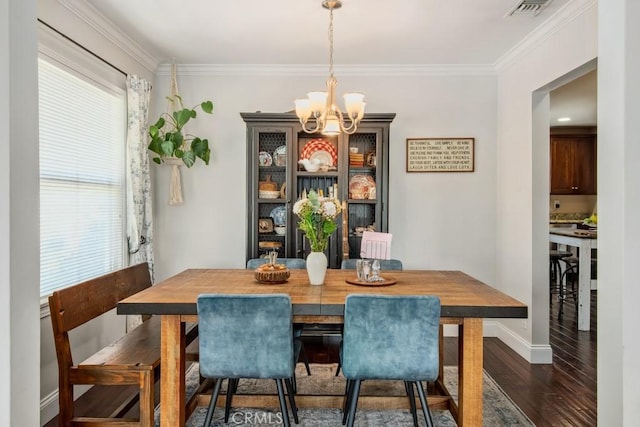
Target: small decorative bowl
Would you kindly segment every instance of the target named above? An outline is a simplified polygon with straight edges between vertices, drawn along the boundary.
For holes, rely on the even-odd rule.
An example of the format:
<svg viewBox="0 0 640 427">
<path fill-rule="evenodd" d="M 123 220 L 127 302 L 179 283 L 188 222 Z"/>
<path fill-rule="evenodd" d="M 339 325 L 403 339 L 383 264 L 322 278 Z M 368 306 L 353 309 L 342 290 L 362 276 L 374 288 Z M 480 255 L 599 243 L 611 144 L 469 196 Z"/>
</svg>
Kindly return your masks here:
<svg viewBox="0 0 640 427">
<path fill-rule="evenodd" d="M 278 199 L 280 196 L 280 191 L 278 190 L 274 191 L 268 190 L 259 190 L 259 198 L 268 199 Z"/>
<path fill-rule="evenodd" d="M 286 231 L 286 226 L 280 225 L 276 225 L 274 228 L 275 233 L 278 235 L 284 235 Z"/>
<path fill-rule="evenodd" d="M 271 266 L 266 264 L 259 267 L 255 270 L 255 278 L 258 282 L 268 284 L 279 284 L 287 282 L 287 281 L 290 276 L 290 270 L 283 264 L 276 264 L 275 266 Z"/>
</svg>

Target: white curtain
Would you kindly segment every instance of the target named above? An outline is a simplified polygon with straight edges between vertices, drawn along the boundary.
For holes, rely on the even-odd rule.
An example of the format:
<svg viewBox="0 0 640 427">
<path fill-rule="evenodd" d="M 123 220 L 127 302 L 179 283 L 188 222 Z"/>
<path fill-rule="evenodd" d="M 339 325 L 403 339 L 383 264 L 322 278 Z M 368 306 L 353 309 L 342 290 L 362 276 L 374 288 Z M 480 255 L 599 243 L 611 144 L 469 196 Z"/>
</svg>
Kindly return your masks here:
<svg viewBox="0 0 640 427">
<path fill-rule="evenodd" d="M 155 282 L 154 273 L 152 205 L 149 156 L 147 151 L 148 139 L 148 111 L 150 100 L 151 85 L 148 81 L 131 74 L 127 79 L 127 103 L 128 107 L 127 128 L 127 160 L 126 164 L 127 194 L 126 200 L 127 212 L 127 234 L 129 254 L 129 264 L 132 265 L 147 261 L 152 283 Z M 128 319 L 128 329 L 134 327 L 141 321 L 137 315 L 134 319 Z"/>
</svg>

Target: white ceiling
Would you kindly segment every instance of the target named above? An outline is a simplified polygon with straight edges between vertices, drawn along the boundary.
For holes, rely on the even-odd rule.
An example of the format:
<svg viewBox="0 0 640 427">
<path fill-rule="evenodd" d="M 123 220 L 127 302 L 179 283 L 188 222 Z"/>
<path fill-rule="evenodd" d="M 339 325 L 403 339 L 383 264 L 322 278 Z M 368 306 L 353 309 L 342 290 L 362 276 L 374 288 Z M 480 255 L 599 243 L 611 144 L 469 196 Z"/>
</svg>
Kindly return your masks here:
<svg viewBox="0 0 640 427">
<path fill-rule="evenodd" d="M 63 0 L 79 9 L 88 10 L 117 27 L 135 44 L 154 57 L 158 63 L 237 65 L 259 64 L 300 65 L 328 64 L 328 36 L 329 12 L 321 6 L 322 0 L 282 0 L 275 2 L 260 0 L 215 1 L 211 0 Z M 571 0 L 551 0 L 538 16 L 526 15 L 505 16 L 519 0 L 343 0 L 343 7 L 334 11 L 334 57 L 336 65 L 447 65 L 452 66 L 475 65 L 493 66 Z M 568 115 L 576 118 L 566 125 L 595 124 L 595 91 L 585 98 L 579 91 L 593 86 L 593 79 L 566 90 L 557 89 L 552 97 L 552 126 L 555 118 Z M 583 108 L 589 101 L 592 113 L 589 119 Z M 577 92 L 580 96 L 579 102 L 570 102 Z"/>
<path fill-rule="evenodd" d="M 322 0 L 281 0 L 277 2 L 258 0 L 213 1 L 209 0 L 88 0 L 90 4 L 145 49 L 163 62 L 175 61 L 184 64 L 321 64 L 327 62 L 329 12 L 321 6 Z M 519 0 L 343 0 L 343 7 L 334 12 L 335 61 L 342 64 L 492 64 L 570 0 L 554 0 L 537 16 L 504 16 Z"/>
</svg>

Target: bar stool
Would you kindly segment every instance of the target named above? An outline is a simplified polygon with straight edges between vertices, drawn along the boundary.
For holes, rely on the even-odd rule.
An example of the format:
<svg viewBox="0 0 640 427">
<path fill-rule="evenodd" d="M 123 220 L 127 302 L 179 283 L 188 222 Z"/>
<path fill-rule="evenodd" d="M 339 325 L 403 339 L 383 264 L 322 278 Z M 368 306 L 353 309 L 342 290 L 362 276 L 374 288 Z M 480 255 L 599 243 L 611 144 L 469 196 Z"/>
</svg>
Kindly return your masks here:
<svg viewBox="0 0 640 427">
<path fill-rule="evenodd" d="M 567 268 L 571 266 L 567 259 L 574 256 L 572 252 L 555 250 L 549 250 L 550 269 L 550 295 L 552 296 L 555 290 L 557 290 L 559 299 L 563 299 L 563 292 L 561 276 L 562 271 L 560 262 L 562 261 L 568 264 Z"/>
</svg>

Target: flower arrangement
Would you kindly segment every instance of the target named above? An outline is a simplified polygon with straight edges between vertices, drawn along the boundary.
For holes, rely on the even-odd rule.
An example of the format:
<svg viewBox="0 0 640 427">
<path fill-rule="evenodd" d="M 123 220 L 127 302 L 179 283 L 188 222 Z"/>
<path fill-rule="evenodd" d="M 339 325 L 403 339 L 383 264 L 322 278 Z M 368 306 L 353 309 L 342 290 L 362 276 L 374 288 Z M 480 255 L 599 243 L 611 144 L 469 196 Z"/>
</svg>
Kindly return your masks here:
<svg viewBox="0 0 640 427">
<path fill-rule="evenodd" d="M 341 206 L 339 200 L 320 196 L 312 189 L 306 197 L 296 201 L 293 207 L 293 213 L 299 217 L 298 228 L 304 232 L 310 243 L 312 252 L 323 252 L 327 246 L 329 236 L 336 230 L 337 226 L 334 220 L 341 211 Z"/>
</svg>

